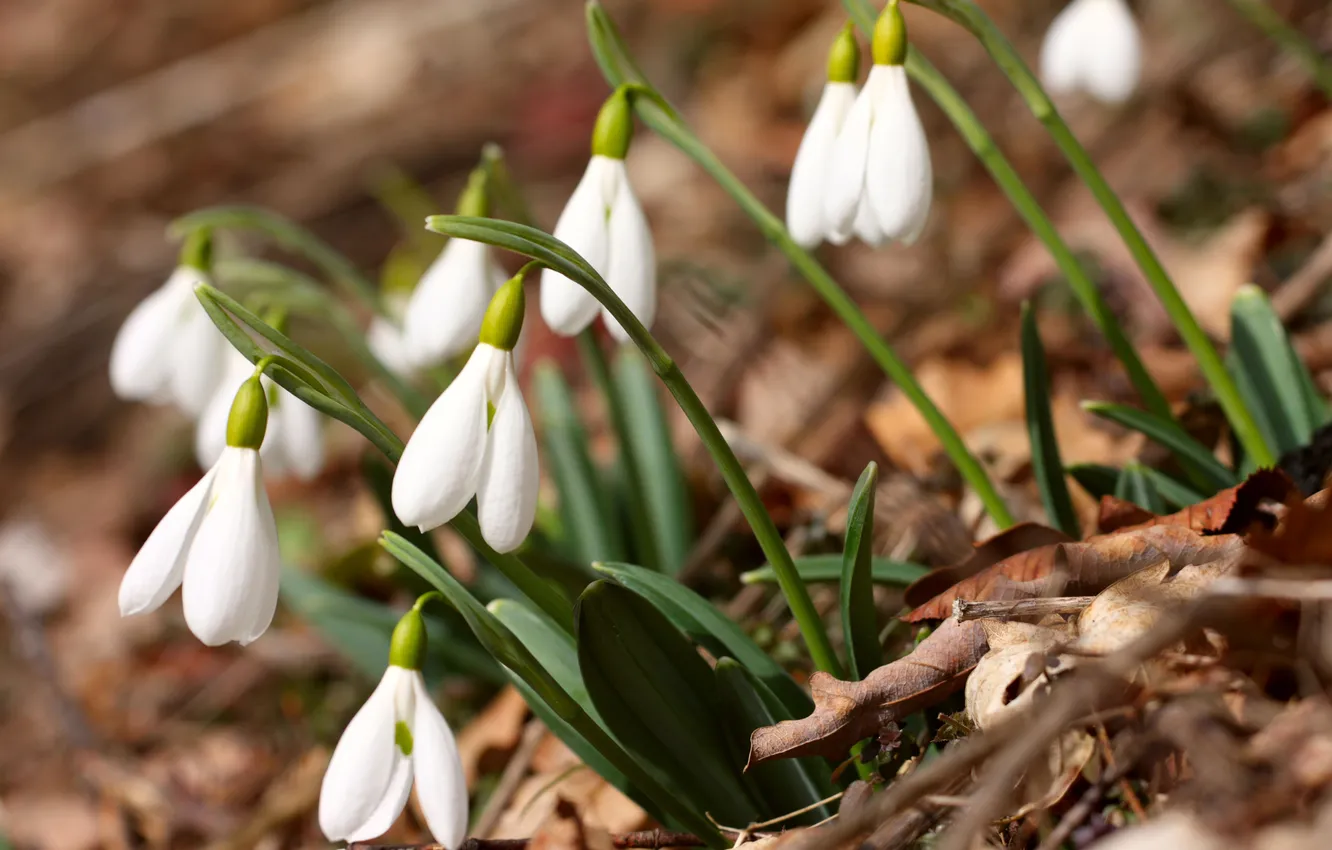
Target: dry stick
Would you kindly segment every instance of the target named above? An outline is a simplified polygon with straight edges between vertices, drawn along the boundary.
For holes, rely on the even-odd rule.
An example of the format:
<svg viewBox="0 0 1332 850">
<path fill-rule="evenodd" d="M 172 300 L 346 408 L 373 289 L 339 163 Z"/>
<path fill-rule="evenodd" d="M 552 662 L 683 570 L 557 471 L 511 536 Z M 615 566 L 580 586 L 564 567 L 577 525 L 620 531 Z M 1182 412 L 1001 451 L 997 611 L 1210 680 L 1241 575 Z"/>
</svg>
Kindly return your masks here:
<svg viewBox="0 0 1332 850">
<path fill-rule="evenodd" d="M 1261 597 L 1293 600 L 1316 601 L 1325 601 L 1332 600 L 1332 579 L 1313 580 L 1274 578 L 1252 578 L 1224 577 L 1216 580 L 1207 591 L 1214 596 L 1235 597 Z"/>
<path fill-rule="evenodd" d="M 502 773 L 493 793 L 488 800 L 485 808 L 479 816 L 473 831 L 479 837 L 487 837 L 492 832 L 528 770 L 538 747 L 544 737 L 546 727 L 539 719 L 533 718 L 525 725 L 517 748 Z"/>
<path fill-rule="evenodd" d="M 1316 298 L 1322 289 L 1325 281 L 1332 273 L 1332 234 L 1329 234 L 1304 263 L 1282 286 L 1273 293 L 1271 300 L 1273 309 L 1283 322 L 1288 322 Z"/>
<path fill-rule="evenodd" d="M 679 847 L 703 847 L 707 844 L 700 838 L 691 834 L 658 830 L 646 830 L 611 836 L 611 846 L 628 850 L 661 850 Z M 471 838 L 464 841 L 456 850 L 527 850 L 530 842 L 529 838 L 509 839 L 493 839 Z M 444 845 L 435 843 L 423 844 L 398 844 L 390 845 L 356 842 L 349 845 L 349 850 L 450 850 Z"/>
<path fill-rule="evenodd" d="M 1079 613 L 1093 602 L 1096 597 L 1090 596 L 1079 596 L 1075 597 L 1052 597 L 994 601 L 969 601 L 958 599 L 953 602 L 952 615 L 958 622 L 994 618 L 1005 619 L 1023 617 L 1039 617 L 1051 614 L 1070 614 Z"/>
<path fill-rule="evenodd" d="M 1123 780 L 1131 769 L 1135 767 L 1146 748 L 1139 740 L 1133 739 L 1116 761 L 1115 765 L 1103 773 L 1099 780 L 1085 791 L 1041 843 L 1036 850 L 1057 850 L 1092 813 L 1097 805 L 1111 786 Z"/>
</svg>

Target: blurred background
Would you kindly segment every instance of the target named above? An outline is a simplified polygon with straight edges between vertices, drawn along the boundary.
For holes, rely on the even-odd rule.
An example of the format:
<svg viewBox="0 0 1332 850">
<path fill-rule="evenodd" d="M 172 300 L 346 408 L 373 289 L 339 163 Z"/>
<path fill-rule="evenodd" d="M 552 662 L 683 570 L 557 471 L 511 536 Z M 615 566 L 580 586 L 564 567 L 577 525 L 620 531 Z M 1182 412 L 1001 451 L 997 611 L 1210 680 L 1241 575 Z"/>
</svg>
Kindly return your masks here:
<svg viewBox="0 0 1332 850">
<path fill-rule="evenodd" d="M 586 162 L 591 122 L 607 90 L 587 48 L 580 0 L 6 0 L 0 4 L 0 629 L 0 848 L 325 847 L 312 815 L 327 751 L 370 681 L 303 618 L 287 614 L 250 650 L 206 650 L 183 627 L 177 601 L 152 616 L 120 620 L 115 589 L 133 553 L 166 509 L 196 478 L 189 422 L 172 412 L 117 402 L 106 379 L 109 346 L 125 314 L 169 275 L 178 249 L 164 237 L 172 218 L 205 205 L 242 202 L 270 207 L 306 225 L 372 273 L 396 245 L 423 237 L 390 208 L 419 189 L 447 213 L 486 142 L 499 143 L 540 224 L 549 230 Z M 916 414 L 730 200 L 679 152 L 640 129 L 628 166 L 653 228 L 662 270 L 661 337 L 714 413 L 733 422 L 738 445 L 795 546 L 813 545 L 835 529 L 851 482 L 869 459 L 885 465 L 890 522 L 882 547 L 937 564 L 957 558 L 984 528 Z M 1075 98 L 1059 106 L 1132 211 L 1209 333 L 1225 338 L 1231 295 L 1245 281 L 1276 291 L 1297 272 L 1323 281 L 1332 261 L 1317 249 L 1332 224 L 1332 110 L 1301 69 L 1219 0 L 1158 0 L 1136 4 L 1145 42 L 1144 84 L 1131 104 L 1113 109 Z M 1143 446 L 1086 418 L 1078 398 L 1131 399 L 1127 384 L 1023 224 L 941 112 L 917 89 L 935 163 L 936 205 L 927 233 L 915 247 L 825 249 L 823 257 L 998 476 L 1023 518 L 1042 518 L 1030 481 L 1016 330 L 1017 303 L 1036 298 L 1055 376 L 1055 412 L 1066 461 L 1124 462 Z M 605 0 L 650 78 L 679 105 L 704 141 L 775 211 L 783 208 L 787 173 L 822 81 L 826 49 L 846 17 L 833 0 Z M 1198 386 L 1192 365 L 1118 239 L 1028 111 L 971 36 L 945 19 L 909 7 L 912 40 L 961 91 L 1077 250 L 1084 252 L 1165 390 L 1181 401 Z M 340 425 L 330 429 L 331 464 L 316 482 L 273 489 L 284 540 L 297 561 L 373 598 L 398 600 L 388 568 L 368 550 L 383 522 L 359 475 L 363 441 Z M 527 728 L 522 703 L 479 676 L 453 676 L 443 691 L 476 789 L 490 789 Z M 736 571 L 757 565 L 736 514 L 685 426 L 675 430 L 697 505 L 698 569 L 715 592 L 734 594 Z M 1304 296 L 1286 310 L 1299 349 L 1321 382 L 1332 365 L 1332 304 Z M 1031 63 L 1059 0 L 987 0 L 981 3 Z M 562 791 L 588 821 L 615 831 L 643 827 L 642 812 L 585 772 L 588 787 Z M 572 761 L 549 739 L 530 796 L 549 802 L 509 812 L 497 835 L 530 835 L 553 811 L 555 795 L 537 792 Z M 1271 0 L 1322 51 L 1332 50 L 1332 11 L 1323 0 Z M 580 385 L 572 344 L 547 338 L 534 320 L 526 357 L 554 356 Z M 440 543 L 457 564 L 471 557 L 459 542 Z M 783 624 L 761 601 L 739 610 Z M 390 838 L 420 838 L 405 821 Z"/>
</svg>

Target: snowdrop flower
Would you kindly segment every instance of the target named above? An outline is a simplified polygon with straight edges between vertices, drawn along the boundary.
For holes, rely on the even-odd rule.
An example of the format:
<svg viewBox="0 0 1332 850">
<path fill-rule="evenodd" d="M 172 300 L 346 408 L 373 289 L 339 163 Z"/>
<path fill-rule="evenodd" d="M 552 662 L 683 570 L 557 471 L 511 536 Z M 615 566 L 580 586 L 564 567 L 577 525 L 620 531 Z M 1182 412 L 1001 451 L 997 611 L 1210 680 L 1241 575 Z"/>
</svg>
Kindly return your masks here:
<svg viewBox="0 0 1332 850">
<path fill-rule="evenodd" d="M 451 237 L 442 251 L 425 272 L 412 293 L 404 314 L 403 341 L 408 362 L 417 368 L 433 365 L 468 350 L 475 342 L 485 311 L 493 295 L 506 278 L 486 244 Z M 459 215 L 484 216 L 487 212 L 484 169 L 478 168 L 473 173 L 456 209 Z"/>
<path fill-rule="evenodd" d="M 897 1 L 893 0 L 884 9 L 876 24 L 872 44 L 873 65 L 865 84 L 846 117 L 833 149 L 824 203 L 825 224 L 833 234 L 853 232 L 864 241 L 875 246 L 892 239 L 909 245 L 919 237 L 928 219 L 932 198 L 932 167 L 928 143 L 911 98 L 904 63 L 907 52 L 906 26 Z"/>
<path fill-rule="evenodd" d="M 320 413 L 275 384 L 266 376 L 261 381 L 269 401 L 269 422 L 260 451 L 266 473 L 270 478 L 290 474 L 302 480 L 311 480 L 322 470 L 324 463 L 324 441 Z M 238 390 L 252 375 L 254 366 L 234 348 L 229 350 L 227 367 L 223 379 L 198 420 L 195 437 L 196 458 L 201 468 L 211 468 L 225 452 L 228 420 L 233 398 Z"/>
<path fill-rule="evenodd" d="M 190 630 L 205 644 L 214 647 L 234 640 L 246 645 L 264 633 L 273 618 L 278 596 L 280 565 L 276 525 L 264 487 L 259 450 L 267 427 L 268 405 L 262 385 L 257 375 L 246 381 L 235 395 L 227 425 L 226 446 L 216 464 L 176 504 L 157 525 L 132 562 L 119 588 L 119 606 L 122 617 L 155 610 L 182 584 L 184 615 Z"/>
<path fill-rule="evenodd" d="M 535 516 L 539 478 L 536 441 L 532 423 L 519 386 L 512 352 L 521 330 L 524 306 L 522 271 L 500 288 L 489 306 L 480 333 L 480 340 L 464 368 L 426 413 L 404 449 L 391 486 L 394 511 L 404 524 L 428 530 L 452 520 L 476 495 L 479 524 L 485 541 L 498 552 L 510 552 L 520 545 L 532 527 Z"/>
<path fill-rule="evenodd" d="M 414 371 L 415 367 L 409 354 L 403 329 L 389 319 L 378 315 L 371 320 L 366 333 L 366 343 L 371 352 L 389 372 L 401 377 L 409 375 Z"/>
<path fill-rule="evenodd" d="M 556 224 L 553 234 L 588 261 L 646 328 L 652 326 L 656 311 L 656 265 L 652 236 L 639 203 L 629 183 L 624 161 L 632 135 L 633 122 L 628 90 L 622 87 L 614 92 L 601 108 L 593 133 L 591 160 Z M 596 317 L 600 305 L 594 297 L 575 282 L 548 268 L 541 277 L 540 306 L 543 319 L 558 335 L 573 336 L 585 329 Z M 622 342 L 629 336 L 608 311 L 600 310 L 610 333 Z"/>
<path fill-rule="evenodd" d="M 110 379 L 115 394 L 126 400 L 173 404 L 191 416 L 197 416 L 206 405 L 220 375 L 226 343 L 195 296 L 195 286 L 207 282 L 210 246 L 207 233 L 195 232 L 183 248 L 181 262 L 165 284 L 139 303 L 125 320 L 114 341 L 110 361 Z"/>
<path fill-rule="evenodd" d="M 1044 39 L 1040 59 L 1042 80 L 1051 93 L 1064 93 L 1081 90 L 1106 103 L 1121 103 L 1131 96 L 1139 81 L 1141 61 L 1141 44 L 1137 25 L 1124 0 L 1073 0 L 1053 21 Z"/>
<path fill-rule="evenodd" d="M 418 801 L 433 839 L 450 850 L 457 850 L 464 838 L 468 821 L 468 796 L 463 769 L 452 732 L 427 691 L 420 670 L 426 647 L 426 630 L 419 607 L 436 593 L 424 595 L 398 623 L 393 633 L 388 666 L 379 685 L 346 728 L 333 753 L 322 784 L 319 805 L 319 824 L 330 841 L 358 842 L 384 834 L 403 811 L 415 780 Z"/>
<path fill-rule="evenodd" d="M 835 142 L 856 99 L 860 54 L 852 26 L 848 24 L 835 41 L 828 58 L 827 80 L 819 101 L 800 144 L 792 169 L 787 198 L 786 217 L 787 227 L 794 240 L 804 248 L 813 248 L 825 239 L 841 245 L 850 236 L 849 231 L 838 231 L 829 226 L 824 209 L 824 192 L 833 158 Z"/>
</svg>

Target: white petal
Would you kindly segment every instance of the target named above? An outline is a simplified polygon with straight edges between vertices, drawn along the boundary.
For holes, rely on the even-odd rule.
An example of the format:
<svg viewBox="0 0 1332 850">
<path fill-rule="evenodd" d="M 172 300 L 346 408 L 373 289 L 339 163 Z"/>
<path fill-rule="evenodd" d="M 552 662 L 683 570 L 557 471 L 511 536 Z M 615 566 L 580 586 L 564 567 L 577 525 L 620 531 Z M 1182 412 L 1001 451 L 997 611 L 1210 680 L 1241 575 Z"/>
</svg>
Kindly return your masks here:
<svg viewBox="0 0 1332 850">
<path fill-rule="evenodd" d="M 112 348 L 110 363 L 110 379 L 114 392 L 123 399 L 143 401 L 160 399 L 169 383 L 172 364 L 172 349 L 183 310 L 193 298 L 193 283 L 199 279 L 198 273 L 188 268 L 178 268 L 163 286 L 151 293 L 132 310 L 118 332 Z"/>
<path fill-rule="evenodd" d="M 1040 57 L 1041 81 L 1052 94 L 1066 93 L 1077 89 L 1080 84 L 1083 54 L 1091 45 L 1084 42 L 1081 18 L 1085 11 L 1085 0 L 1073 0 L 1053 20 L 1043 39 Z"/>
<path fill-rule="evenodd" d="M 231 408 L 235 395 L 241 384 L 253 374 L 254 366 L 234 348 L 225 355 L 226 363 L 223 376 L 197 421 L 195 435 L 195 446 L 196 460 L 201 468 L 208 469 L 215 465 L 226 445 L 226 431 Z M 268 443 L 267 433 L 264 444 Z"/>
<path fill-rule="evenodd" d="M 458 514 L 475 494 L 484 455 L 488 414 L 487 407 L 486 381 L 492 360 L 501 353 L 487 344 L 479 344 L 460 373 L 432 405 L 408 441 L 395 473 L 392 488 L 392 502 L 396 515 L 407 525 L 429 529 L 443 524 Z"/>
<path fill-rule="evenodd" d="M 332 841 L 348 840 L 351 834 L 367 823 L 387 796 L 398 764 L 404 760 L 395 743 L 395 695 L 403 670 L 391 666 L 367 701 L 348 724 L 333 753 L 322 784 L 319 802 L 319 821 L 322 832 Z"/>
<path fill-rule="evenodd" d="M 877 248 L 886 241 L 887 237 L 879 227 L 877 219 L 867 196 L 864 196 L 858 206 L 853 228 L 854 234 L 864 243 Z M 842 242 L 835 242 L 836 245 Z"/>
<path fill-rule="evenodd" d="M 932 167 L 928 142 L 912 101 L 905 67 L 876 65 L 870 75 L 878 77 L 873 126 L 871 131 L 866 183 L 867 195 L 878 226 L 886 237 L 909 244 L 920 234 L 928 217 L 932 198 Z"/>
<path fill-rule="evenodd" d="M 412 758 L 416 775 L 418 800 L 431 834 L 436 842 L 451 850 L 456 850 L 465 838 L 468 821 L 468 795 L 465 777 L 454 737 L 447 723 L 431 699 L 419 674 L 414 674 L 413 685 L 416 690 L 415 717 L 413 725 L 414 745 Z"/>
<path fill-rule="evenodd" d="M 792 168 L 787 198 L 786 215 L 787 228 L 797 243 L 807 248 L 813 248 L 830 235 L 824 216 L 824 196 L 837 137 L 856 98 L 856 85 L 848 82 L 829 82 L 825 86 L 801 142 Z"/>
<path fill-rule="evenodd" d="M 531 530 L 536 512 L 539 471 L 536 440 L 531 420 L 519 387 L 511 354 L 506 359 L 504 386 L 498 401 L 488 440 L 477 493 L 479 522 L 483 536 L 488 544 L 501 553 L 516 550 Z"/>
<path fill-rule="evenodd" d="M 865 185 L 870 133 L 873 116 L 872 107 L 875 79 L 873 71 L 847 114 L 841 130 L 833 147 L 832 158 L 827 177 L 824 198 L 825 226 L 829 232 L 849 233 L 852 228 Z"/>
<path fill-rule="evenodd" d="M 640 205 L 632 190 L 621 161 L 617 192 L 612 205 L 609 224 L 610 252 L 609 267 L 605 276 L 607 283 L 646 328 L 652 328 L 657 308 L 656 263 L 652 234 Z M 621 342 L 628 341 L 628 335 L 616 320 L 603 308 L 603 318 L 611 334 Z"/>
<path fill-rule="evenodd" d="M 170 387 L 172 401 L 182 410 L 192 416 L 198 416 L 207 404 L 221 377 L 227 352 L 234 350 L 218 330 L 191 290 L 191 296 L 184 310 L 184 314 L 170 356 L 172 360 Z"/>
<path fill-rule="evenodd" d="M 160 606 L 181 583 L 190 544 L 199 526 L 215 475 L 215 470 L 210 470 L 172 507 L 153 530 L 133 560 L 120 585 L 118 599 L 121 616 L 128 616 L 153 610 Z"/>
<path fill-rule="evenodd" d="M 263 483 L 259 453 L 250 449 L 227 447 L 216 466 L 217 476 L 210 501 L 187 555 L 183 584 L 183 603 L 187 625 L 202 642 L 213 647 L 234 640 L 248 643 L 262 633 L 271 621 L 277 600 L 277 582 L 280 566 L 276 525 Z"/>
<path fill-rule="evenodd" d="M 1102 101 L 1114 103 L 1126 100 L 1136 88 L 1140 74 L 1141 58 L 1140 34 L 1132 14 L 1123 0 L 1074 0 L 1053 21 L 1044 39 L 1041 55 L 1041 79 L 1052 93 L 1062 93 L 1082 89 Z"/>
<path fill-rule="evenodd" d="M 414 368 L 410 360 L 403 331 L 383 316 L 376 316 L 371 321 L 366 333 L 366 342 L 372 354 L 391 372 L 400 376 L 409 374 Z"/>
<path fill-rule="evenodd" d="M 614 175 L 617 162 L 622 169 L 622 162 L 599 156 L 593 156 L 557 222 L 553 235 L 583 257 L 604 278 L 609 272 L 609 213 L 615 194 Z M 547 269 L 542 272 L 540 288 L 540 307 L 543 318 L 549 327 L 558 334 L 569 336 L 575 335 L 587 327 L 597 315 L 599 303 L 579 285 L 558 273 Z"/>
<path fill-rule="evenodd" d="M 344 837 L 349 842 L 367 841 L 386 833 L 403 811 L 410 796 L 413 777 L 413 759 L 403 756 L 395 746 L 394 753 L 394 770 L 388 786 L 378 806 L 365 822 Z"/>
<path fill-rule="evenodd" d="M 270 421 L 278 421 L 278 438 L 281 442 L 281 451 L 286 469 L 302 480 L 311 480 L 320 473 L 324 463 L 324 444 L 322 415 L 316 410 L 286 391 L 279 389 L 275 405 L 270 408 Z"/>
<path fill-rule="evenodd" d="M 410 362 L 419 367 L 431 365 L 468 350 L 476 344 L 485 311 L 495 290 L 494 262 L 486 244 L 454 238 L 447 245 L 424 274 L 411 296 L 404 315 L 404 342 Z"/>
</svg>

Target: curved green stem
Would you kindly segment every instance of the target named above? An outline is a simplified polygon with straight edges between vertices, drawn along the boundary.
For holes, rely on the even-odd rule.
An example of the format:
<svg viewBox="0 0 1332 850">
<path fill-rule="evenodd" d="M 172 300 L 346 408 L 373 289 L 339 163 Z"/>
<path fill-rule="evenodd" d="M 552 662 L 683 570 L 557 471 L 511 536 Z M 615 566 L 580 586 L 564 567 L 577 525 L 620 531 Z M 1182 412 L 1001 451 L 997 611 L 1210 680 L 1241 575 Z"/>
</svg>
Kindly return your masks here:
<svg viewBox="0 0 1332 850">
<path fill-rule="evenodd" d="M 597 60 L 611 85 L 632 84 L 636 96 L 633 103 L 638 116 L 649 128 L 684 152 L 707 172 L 756 224 L 763 235 L 782 252 L 850 330 L 923 417 L 964 479 L 976 492 L 990 515 L 1001 529 L 1013 525 L 1013 517 L 982 466 L 968 450 L 960 436 L 916 380 L 909 367 L 898 356 L 851 298 L 809 253 L 794 242 L 784 226 L 692 132 L 674 109 L 638 74 L 604 12 L 594 0 L 587 5 L 590 34 Z"/>
<path fill-rule="evenodd" d="M 1301 32 L 1287 22 L 1263 0 L 1229 0 L 1233 7 L 1302 65 L 1325 95 L 1332 99 L 1332 66 L 1319 51 Z"/>
<path fill-rule="evenodd" d="M 1079 178 L 1085 183 L 1116 229 L 1183 340 L 1195 357 L 1204 376 L 1211 386 L 1239 441 L 1259 466 L 1272 466 L 1275 462 L 1275 456 L 1241 397 L 1221 358 L 1122 203 L 1060 115 L 1041 85 L 1016 50 L 984 12 L 972 0 L 910 0 L 916 4 L 952 19 L 976 36 L 1026 103 L 1033 114 L 1047 129 Z"/>
<path fill-rule="evenodd" d="M 803 636 L 816 667 L 841 678 L 843 670 L 803 581 L 800 579 L 785 543 L 740 463 L 707 410 L 672 358 L 590 265 L 565 244 L 536 229 L 500 220 L 457 216 L 431 216 L 426 227 L 446 235 L 483 242 L 523 254 L 577 282 L 599 301 L 628 333 L 677 402 L 715 462 L 777 576 L 778 582 Z"/>
</svg>

